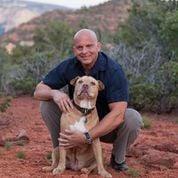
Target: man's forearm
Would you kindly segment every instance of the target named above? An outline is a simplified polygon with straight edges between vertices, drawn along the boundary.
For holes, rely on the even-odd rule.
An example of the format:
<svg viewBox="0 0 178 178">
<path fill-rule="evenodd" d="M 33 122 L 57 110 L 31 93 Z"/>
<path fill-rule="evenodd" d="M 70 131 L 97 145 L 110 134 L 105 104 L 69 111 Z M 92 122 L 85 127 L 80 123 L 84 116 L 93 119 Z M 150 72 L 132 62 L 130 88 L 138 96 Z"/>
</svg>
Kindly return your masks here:
<svg viewBox="0 0 178 178">
<path fill-rule="evenodd" d="M 40 100 L 48 100 L 53 99 L 53 90 L 49 87 L 41 82 L 37 85 L 37 86 L 34 93 L 34 98 Z"/>
<path fill-rule="evenodd" d="M 115 129 L 123 122 L 126 108 L 127 108 L 127 104 L 126 102 L 123 102 L 119 103 L 116 107 L 114 106 L 115 108 L 111 110 L 111 112 L 106 115 L 94 128 L 89 131 L 90 134 L 93 139 L 103 136 L 107 134 Z"/>
<path fill-rule="evenodd" d="M 117 128 L 118 125 L 123 122 L 123 117 L 124 117 L 122 113 L 119 114 L 121 115 L 116 115 L 118 116 L 111 114 L 113 113 L 110 113 L 106 115 L 94 128 L 89 131 L 90 134 L 93 139 L 100 137 L 107 134 L 112 131 L 116 128 Z"/>
<path fill-rule="evenodd" d="M 52 90 L 50 89 L 42 89 L 42 91 L 41 89 L 39 93 L 39 91 L 35 91 L 34 94 L 34 98 L 40 100 L 48 100 L 53 99 L 52 94 Z"/>
</svg>

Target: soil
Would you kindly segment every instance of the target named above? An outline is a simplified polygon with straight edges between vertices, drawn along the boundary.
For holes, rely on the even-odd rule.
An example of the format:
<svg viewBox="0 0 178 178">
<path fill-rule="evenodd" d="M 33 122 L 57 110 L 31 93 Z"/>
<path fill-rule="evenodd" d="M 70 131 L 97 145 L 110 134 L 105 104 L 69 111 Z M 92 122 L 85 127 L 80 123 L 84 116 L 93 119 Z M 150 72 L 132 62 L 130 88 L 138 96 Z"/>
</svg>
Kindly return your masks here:
<svg viewBox="0 0 178 178">
<path fill-rule="evenodd" d="M 90 174 L 89 176 L 76 172 L 67 169 L 62 175 L 53 176 L 52 173 L 47 173 L 42 171 L 42 168 L 50 163 L 47 157 L 52 148 L 50 137 L 41 117 L 39 110 L 39 102 L 28 96 L 23 96 L 12 100 L 11 105 L 5 113 L 0 113 L 0 178 L 17 177 L 21 177 L 25 178 L 32 177 L 36 178 L 47 177 L 76 178 L 100 178 L 95 172 Z M 126 178 L 131 177 L 154 178 L 178 178 L 178 114 L 159 115 L 148 113 L 142 113 L 142 115 L 150 120 L 150 128 L 142 129 L 138 138 L 129 151 L 128 151 L 126 160 L 128 165 L 131 168 L 126 172 L 116 172 L 109 166 L 109 162 L 112 145 L 106 144 L 102 144 L 103 148 L 103 154 L 106 160 L 106 168 L 113 176 L 113 178 L 120 178 L 118 177 Z M 8 144 L 5 140 L 15 138 L 22 130 L 25 131 L 29 140 L 28 142 Z"/>
</svg>

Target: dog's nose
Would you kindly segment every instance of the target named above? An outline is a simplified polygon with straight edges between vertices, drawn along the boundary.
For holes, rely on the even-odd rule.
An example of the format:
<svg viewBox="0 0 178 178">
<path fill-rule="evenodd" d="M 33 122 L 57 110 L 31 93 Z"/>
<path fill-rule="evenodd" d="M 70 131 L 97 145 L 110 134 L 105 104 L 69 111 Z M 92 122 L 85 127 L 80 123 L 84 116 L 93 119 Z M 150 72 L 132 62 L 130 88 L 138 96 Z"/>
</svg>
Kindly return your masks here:
<svg viewBox="0 0 178 178">
<path fill-rule="evenodd" d="M 88 89 L 88 84 L 83 84 L 83 89 Z"/>
</svg>

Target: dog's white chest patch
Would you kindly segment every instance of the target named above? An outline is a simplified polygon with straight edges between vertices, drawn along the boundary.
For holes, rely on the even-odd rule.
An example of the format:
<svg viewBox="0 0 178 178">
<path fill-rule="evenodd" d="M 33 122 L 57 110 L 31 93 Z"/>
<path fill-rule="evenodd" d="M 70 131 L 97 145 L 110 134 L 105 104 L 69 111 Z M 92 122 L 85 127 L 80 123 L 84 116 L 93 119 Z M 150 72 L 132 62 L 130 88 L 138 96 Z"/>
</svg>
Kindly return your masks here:
<svg viewBox="0 0 178 178">
<path fill-rule="evenodd" d="M 71 131 L 79 131 L 83 133 L 87 132 L 87 130 L 85 126 L 85 122 L 86 118 L 85 117 L 81 117 L 80 120 L 75 122 L 75 124 L 69 126 Z"/>
<path fill-rule="evenodd" d="M 80 101 L 80 107 L 90 109 L 92 108 L 92 105 L 90 101 L 87 101 L 84 100 Z"/>
</svg>

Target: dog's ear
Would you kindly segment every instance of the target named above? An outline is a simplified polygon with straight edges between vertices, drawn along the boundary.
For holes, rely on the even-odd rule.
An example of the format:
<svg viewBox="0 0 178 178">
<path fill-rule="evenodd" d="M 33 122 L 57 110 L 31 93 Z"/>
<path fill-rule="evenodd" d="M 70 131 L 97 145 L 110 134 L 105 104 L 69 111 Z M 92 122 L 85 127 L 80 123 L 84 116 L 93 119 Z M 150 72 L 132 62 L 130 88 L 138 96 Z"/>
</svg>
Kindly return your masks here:
<svg viewBox="0 0 178 178">
<path fill-rule="evenodd" d="M 103 90 L 105 87 L 102 81 L 98 80 L 99 87 L 99 91 Z"/>
<path fill-rule="evenodd" d="M 74 86 L 75 86 L 76 82 L 80 77 L 78 76 L 76 77 L 70 81 L 70 84 Z"/>
</svg>

